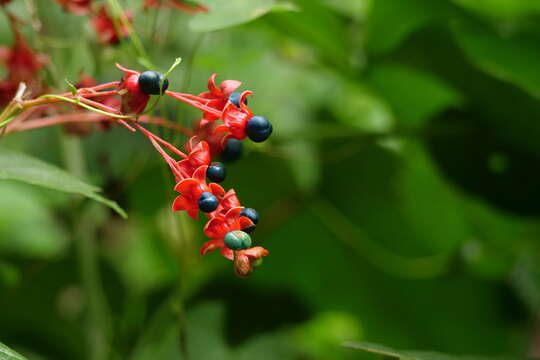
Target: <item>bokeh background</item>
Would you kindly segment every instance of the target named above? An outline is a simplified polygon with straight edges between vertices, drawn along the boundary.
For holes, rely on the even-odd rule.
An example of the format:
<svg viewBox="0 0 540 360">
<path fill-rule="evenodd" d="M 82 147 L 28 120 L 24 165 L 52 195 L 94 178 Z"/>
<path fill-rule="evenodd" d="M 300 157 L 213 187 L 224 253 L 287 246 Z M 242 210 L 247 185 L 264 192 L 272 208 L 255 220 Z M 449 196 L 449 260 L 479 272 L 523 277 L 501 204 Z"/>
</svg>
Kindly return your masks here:
<svg viewBox="0 0 540 360">
<path fill-rule="evenodd" d="M 256 94 L 250 98 L 250 109 L 271 119 L 275 132 L 266 144 L 245 143 L 244 157 L 229 166 L 225 188 L 235 188 L 244 205 L 258 209 L 262 220 L 252 238 L 271 252 L 249 280 L 235 277 L 231 263 L 215 254 L 199 258 L 203 223 L 170 212 L 174 183 L 165 165 L 145 138 L 119 127 L 78 138 L 57 127 L 3 136 L 0 147 L 26 153 L 65 169 L 102 188 L 105 196 L 118 202 L 129 214 L 127 221 L 93 200 L 11 181 L 0 181 L 0 340 L 31 360 L 54 359 L 212 360 L 217 359 L 362 359 L 371 357 L 341 346 L 343 341 L 369 341 L 398 348 L 476 355 L 539 355 L 540 251 L 540 1 L 524 0 L 208 0 L 209 14 L 191 15 L 167 8 L 142 12 L 140 0 L 116 2 L 134 13 L 134 28 L 151 59 L 160 69 L 167 69 L 177 56 L 184 62 L 171 75 L 171 90 L 204 92 L 208 76 L 216 71 L 221 79 L 237 79 Z M 115 61 L 142 71 L 145 61 L 136 57 L 129 39 L 116 46 L 101 46 L 86 19 L 66 12 L 52 0 L 13 0 L 6 8 L 26 20 L 32 3 L 44 28 L 37 35 L 30 24 L 21 28 L 31 44 L 50 56 L 53 76 L 44 75 L 53 89 L 65 91 L 64 77 L 75 83 L 82 71 L 104 83 L 120 78 Z M 165 98 L 156 112 L 169 120 L 188 125 L 200 115 L 183 104 Z M 10 46 L 13 37 L 5 16 L 0 14 L 0 44 Z M 162 136 L 182 145 L 186 138 L 173 132 L 158 130 Z"/>
</svg>

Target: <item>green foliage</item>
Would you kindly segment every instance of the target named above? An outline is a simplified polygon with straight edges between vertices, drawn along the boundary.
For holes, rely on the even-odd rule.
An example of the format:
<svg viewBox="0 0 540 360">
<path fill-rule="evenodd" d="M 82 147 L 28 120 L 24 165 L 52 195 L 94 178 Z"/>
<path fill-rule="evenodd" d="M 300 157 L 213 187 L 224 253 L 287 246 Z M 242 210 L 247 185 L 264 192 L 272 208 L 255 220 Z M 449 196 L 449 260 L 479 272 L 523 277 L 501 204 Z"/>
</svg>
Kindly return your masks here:
<svg viewBox="0 0 540 360">
<path fill-rule="evenodd" d="M 209 75 L 217 71 L 219 80 L 242 80 L 241 90 L 254 90 L 248 104 L 255 114 L 267 116 L 275 128 L 269 143 L 245 143 L 244 158 L 228 166 L 224 188 L 235 188 L 244 205 L 258 209 L 262 220 L 251 236 L 254 244 L 269 248 L 270 254 L 250 279 L 236 279 L 227 260 L 214 253 L 201 258 L 198 252 L 203 240 L 202 223 L 170 211 L 175 181 L 143 135 L 120 128 L 94 132 L 80 140 L 83 157 L 74 164 L 67 161 L 70 174 L 58 167 L 72 153 L 62 130 L 44 129 L 4 135 L 0 140 L 0 290 L 0 322 L 0 339 L 20 350 L 30 359 L 104 359 L 342 360 L 383 358 L 413 360 L 507 360 L 528 352 L 540 306 L 540 196 L 538 191 L 540 152 L 539 4 L 532 0 L 201 0 L 211 11 L 191 16 L 169 8 L 142 10 L 140 0 L 106 1 L 134 11 L 134 28 L 149 59 L 129 39 L 115 46 L 101 47 L 85 18 L 66 13 L 53 1 L 12 1 L 7 7 L 30 25 L 26 4 L 34 2 L 44 30 L 38 37 L 30 26 L 22 26 L 31 44 L 49 55 L 53 65 L 42 74 L 51 90 L 66 91 L 65 77 L 75 84 L 81 71 L 103 82 L 119 79 L 115 61 L 135 69 L 167 69 L 178 55 L 185 60 L 169 77 L 171 90 L 197 94 L 205 91 Z M 153 113 L 186 127 L 201 115 L 164 97 Z M 84 195 L 123 213 L 116 201 L 131 215 L 128 221 L 100 206 L 96 212 L 65 194 Z M 168 129 L 153 130 L 180 146 L 187 138 Z M 0 21 L 0 43 L 8 46 L 13 39 L 3 17 Z M 423 349 L 435 352 L 398 351 L 388 347 L 360 342 L 367 340 L 402 349 Z M 104 188 L 104 194 L 78 177 Z"/>
<path fill-rule="evenodd" d="M 0 344 L 0 359 L 5 360 L 26 360 L 26 358 L 12 350 L 5 345 L 1 343 Z"/>
</svg>

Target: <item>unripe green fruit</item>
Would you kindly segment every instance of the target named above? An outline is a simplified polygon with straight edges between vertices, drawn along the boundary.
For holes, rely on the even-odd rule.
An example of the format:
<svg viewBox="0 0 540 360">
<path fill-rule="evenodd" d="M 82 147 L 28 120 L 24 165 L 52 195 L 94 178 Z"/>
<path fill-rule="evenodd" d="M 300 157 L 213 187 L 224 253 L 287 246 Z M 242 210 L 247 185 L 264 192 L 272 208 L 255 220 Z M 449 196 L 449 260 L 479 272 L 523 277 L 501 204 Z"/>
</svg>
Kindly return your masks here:
<svg viewBox="0 0 540 360">
<path fill-rule="evenodd" d="M 252 244 L 251 238 L 248 234 L 242 231 L 238 230 L 234 230 L 227 233 L 224 239 L 224 243 L 226 247 L 230 249 L 235 251 L 247 249 L 247 248 L 251 247 L 251 242 Z"/>
</svg>

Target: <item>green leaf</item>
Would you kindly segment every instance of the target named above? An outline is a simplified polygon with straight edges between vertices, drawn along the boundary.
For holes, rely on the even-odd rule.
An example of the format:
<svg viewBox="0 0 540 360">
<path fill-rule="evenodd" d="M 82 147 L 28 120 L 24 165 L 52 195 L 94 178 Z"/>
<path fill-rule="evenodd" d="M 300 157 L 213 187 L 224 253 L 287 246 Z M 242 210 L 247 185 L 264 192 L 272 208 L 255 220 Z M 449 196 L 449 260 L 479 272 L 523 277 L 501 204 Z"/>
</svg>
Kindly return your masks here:
<svg viewBox="0 0 540 360">
<path fill-rule="evenodd" d="M 342 346 L 349 348 L 383 356 L 405 360 L 518 360 L 526 358 L 512 357 L 497 357 L 489 356 L 491 357 L 475 356 L 456 356 L 432 352 L 414 351 L 399 351 L 382 345 L 363 342 L 345 342 Z"/>
<path fill-rule="evenodd" d="M 463 22 L 456 24 L 453 28 L 454 35 L 458 43 L 469 59 L 480 69 L 494 77 L 513 84 L 523 89 L 536 98 L 540 98 L 540 74 L 538 70 L 540 63 L 538 56 L 540 52 L 540 45 L 537 39 L 522 36 L 502 37 L 495 33 L 477 25 Z"/>
<path fill-rule="evenodd" d="M 446 1 L 438 0 L 377 0 L 372 2 L 367 24 L 367 33 L 366 46 L 368 51 L 373 54 L 381 54 L 394 50 L 407 36 L 423 27 L 433 23 L 439 22 L 450 14 L 452 9 Z"/>
<path fill-rule="evenodd" d="M 27 360 L 27 358 L 17 353 L 2 343 L 0 341 L 0 360 Z"/>
<path fill-rule="evenodd" d="M 540 14 L 540 2 L 536 0 L 458 0 L 451 0 L 455 3 L 467 9 L 484 15 L 500 17 L 516 17 L 530 15 Z"/>
<path fill-rule="evenodd" d="M 50 214 L 42 199 L 38 196 L 37 191 L 31 191 L 28 185 L 9 182 L 0 182 L 0 254 L 14 254 L 20 256 L 32 258 L 52 258 L 63 252 L 67 245 L 67 235 L 63 228 L 56 223 Z"/>
<path fill-rule="evenodd" d="M 194 16 L 189 25 L 192 30 L 198 32 L 205 32 L 219 30 L 249 22 L 258 18 L 270 12 L 279 11 L 289 11 L 296 10 L 295 6 L 289 3 L 278 3 L 273 0 L 212 0 L 205 3 L 209 7 L 210 11 Z"/>
<path fill-rule="evenodd" d="M 371 86 L 377 90 L 389 103 L 400 125 L 408 127 L 417 127 L 422 125 L 433 116 L 449 107 L 458 106 L 462 103 L 462 98 L 459 93 L 442 80 L 431 74 L 412 68 L 396 64 L 388 64 L 374 67 L 368 74 L 368 80 Z"/>
<path fill-rule="evenodd" d="M 19 152 L 0 147 L 0 179 L 14 180 L 45 187 L 61 191 L 83 195 L 110 207 L 122 216 L 127 217 L 125 212 L 116 202 L 106 199 L 97 193 L 101 190 L 94 186 L 88 184 L 61 169 L 40 160 Z"/>
</svg>

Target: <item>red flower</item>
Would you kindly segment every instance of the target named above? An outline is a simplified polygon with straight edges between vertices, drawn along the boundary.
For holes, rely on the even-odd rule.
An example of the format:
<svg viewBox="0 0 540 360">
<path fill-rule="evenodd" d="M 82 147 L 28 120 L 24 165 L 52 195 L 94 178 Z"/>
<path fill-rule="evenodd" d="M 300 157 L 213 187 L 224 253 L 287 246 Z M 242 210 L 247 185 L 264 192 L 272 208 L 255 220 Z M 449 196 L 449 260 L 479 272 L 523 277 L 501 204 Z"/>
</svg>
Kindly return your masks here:
<svg viewBox="0 0 540 360">
<path fill-rule="evenodd" d="M 208 87 L 209 91 L 204 92 L 198 95 L 199 98 L 203 99 L 205 105 L 209 107 L 213 108 L 219 111 L 223 111 L 228 102 L 230 95 L 241 85 L 241 81 L 231 80 L 226 80 L 222 82 L 219 88 L 216 86 L 215 81 L 217 74 L 213 73 L 210 77 L 208 81 Z M 201 125 L 205 125 L 205 123 L 211 121 L 216 120 L 220 118 L 213 114 L 204 111 L 203 120 L 201 121 Z"/>
<path fill-rule="evenodd" d="M 16 93 L 18 87 L 17 83 L 6 80 L 0 80 L 0 106 L 4 106 L 8 104 L 14 97 Z"/>
<path fill-rule="evenodd" d="M 265 248 L 258 246 L 247 249 L 239 251 L 234 252 L 235 271 L 238 276 L 245 277 L 250 275 L 256 265 L 258 261 L 262 260 L 262 257 L 266 256 L 270 253 Z"/>
<path fill-rule="evenodd" d="M 10 80 L 17 83 L 23 81 L 27 82 L 33 79 L 34 75 L 48 62 L 48 56 L 34 52 L 20 33 L 16 29 L 14 34 L 15 38 L 15 41 L 11 49 L 4 49 L 2 56 L 8 70 Z"/>
<path fill-rule="evenodd" d="M 225 193 L 225 194 L 220 200 L 218 207 L 215 212 L 217 216 L 223 215 L 221 216 L 223 216 L 228 213 L 228 211 L 232 209 L 237 207 L 241 207 L 240 201 L 239 200 L 234 189 L 230 189 L 230 190 Z"/>
<path fill-rule="evenodd" d="M 143 93 L 138 85 L 139 73 L 133 70 L 128 69 L 118 64 L 115 65 L 125 73 L 125 75 L 121 80 L 119 87 L 118 86 L 119 93 L 122 97 L 121 110 L 123 114 L 137 114 L 143 112 L 150 98 L 150 95 Z"/>
<path fill-rule="evenodd" d="M 144 7 L 145 9 L 149 8 L 170 7 L 189 14 L 194 14 L 204 12 L 208 12 L 208 8 L 206 6 L 189 1 L 173 0 L 145 0 Z"/>
<path fill-rule="evenodd" d="M 223 123 L 215 128 L 213 134 L 228 133 L 231 135 L 226 138 L 231 137 L 241 140 L 247 137 L 246 130 L 247 121 L 254 115 L 245 103 L 245 98 L 253 93 L 250 91 L 246 91 L 241 94 L 239 102 L 240 106 L 239 108 L 232 103 L 228 103 L 223 111 L 222 119 Z M 224 142 L 227 139 L 223 139 Z"/>
<path fill-rule="evenodd" d="M 219 215 L 212 218 L 206 225 L 203 232 L 212 240 L 207 241 L 200 249 L 201 255 L 205 255 L 210 252 L 220 247 L 221 254 L 232 261 L 234 258 L 234 251 L 224 246 L 224 238 L 230 231 L 239 230 L 254 225 L 252 221 L 248 218 L 240 215 L 240 213 L 243 209 L 243 207 L 236 207 L 229 209 L 225 215 Z"/>
<path fill-rule="evenodd" d="M 187 159 L 182 160 L 178 162 L 178 167 L 181 175 L 185 178 L 190 178 L 194 175 L 195 170 L 202 166 L 210 164 L 211 160 L 209 147 L 207 141 L 201 141 L 196 143 L 197 139 L 193 136 L 189 141 L 186 147 L 190 149 L 190 152 Z"/>
<path fill-rule="evenodd" d="M 92 1 L 93 0 L 54 0 L 62 6 L 65 11 L 70 12 L 76 15 L 85 15 L 89 13 L 91 9 Z"/>
<path fill-rule="evenodd" d="M 12 0 L 0 0 L 0 5 L 4 5 L 10 2 Z"/>
<path fill-rule="evenodd" d="M 99 41 L 104 44 L 114 45 L 119 43 L 120 39 L 128 36 L 129 32 L 125 25 L 120 18 L 113 19 L 108 12 L 107 8 L 104 4 L 95 16 L 92 17 L 90 21 L 98 36 Z M 131 24 L 133 16 L 130 11 L 125 11 L 124 15 Z M 119 28 L 118 32 L 115 25 L 115 21 Z"/>
<path fill-rule="evenodd" d="M 225 193 L 224 189 L 219 185 L 215 183 L 206 184 L 206 171 L 208 166 L 204 165 L 196 169 L 192 177 L 182 180 L 175 186 L 174 190 L 182 194 L 173 201 L 172 210 L 175 211 L 183 210 L 187 211 L 188 215 L 194 219 L 197 219 L 199 211 L 198 199 L 203 192 L 209 192 L 218 198 Z"/>
</svg>

